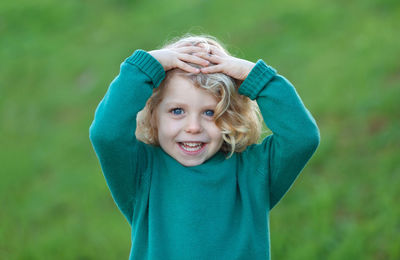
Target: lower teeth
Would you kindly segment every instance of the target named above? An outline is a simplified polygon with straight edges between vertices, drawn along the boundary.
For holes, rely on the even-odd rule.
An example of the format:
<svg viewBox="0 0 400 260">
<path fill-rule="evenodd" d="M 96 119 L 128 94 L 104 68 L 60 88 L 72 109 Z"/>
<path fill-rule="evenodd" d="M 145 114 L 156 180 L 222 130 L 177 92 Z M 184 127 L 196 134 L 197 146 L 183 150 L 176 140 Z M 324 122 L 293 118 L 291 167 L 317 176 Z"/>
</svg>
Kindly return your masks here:
<svg viewBox="0 0 400 260">
<path fill-rule="evenodd" d="M 181 147 L 185 150 L 191 152 L 196 151 L 201 149 L 202 145 L 200 145 L 192 147 L 188 147 L 182 144 Z"/>
</svg>

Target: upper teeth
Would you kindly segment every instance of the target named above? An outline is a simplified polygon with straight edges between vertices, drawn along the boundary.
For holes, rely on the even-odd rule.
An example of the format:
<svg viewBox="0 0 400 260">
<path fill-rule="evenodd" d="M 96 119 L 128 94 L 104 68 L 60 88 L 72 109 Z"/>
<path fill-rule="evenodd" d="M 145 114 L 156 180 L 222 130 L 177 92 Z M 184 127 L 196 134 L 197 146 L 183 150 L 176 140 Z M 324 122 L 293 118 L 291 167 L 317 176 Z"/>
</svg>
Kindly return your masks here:
<svg viewBox="0 0 400 260">
<path fill-rule="evenodd" d="M 200 146 L 201 146 L 201 143 L 195 143 L 183 142 L 184 145 L 187 146 L 193 147 Z"/>
<path fill-rule="evenodd" d="M 182 143 L 181 147 L 185 150 L 189 152 L 193 152 L 201 150 L 203 145 L 202 143 L 196 143 L 186 142 L 182 142 Z"/>
</svg>

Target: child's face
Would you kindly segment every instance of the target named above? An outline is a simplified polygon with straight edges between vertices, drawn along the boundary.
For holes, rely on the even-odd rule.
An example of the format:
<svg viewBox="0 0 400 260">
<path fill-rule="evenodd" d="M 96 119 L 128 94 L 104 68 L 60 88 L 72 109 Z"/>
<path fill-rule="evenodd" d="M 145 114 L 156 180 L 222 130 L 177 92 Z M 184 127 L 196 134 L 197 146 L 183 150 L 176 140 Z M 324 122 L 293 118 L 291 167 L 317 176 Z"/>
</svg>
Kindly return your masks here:
<svg viewBox="0 0 400 260">
<path fill-rule="evenodd" d="M 221 132 L 214 122 L 214 112 L 217 104 L 217 100 L 203 89 L 195 87 L 192 82 L 178 75 L 175 75 L 171 77 L 163 96 L 161 103 L 157 106 L 157 119 L 158 137 L 160 145 L 164 151 L 183 165 L 188 166 L 200 165 L 215 154 L 220 148 L 223 141 Z"/>
</svg>

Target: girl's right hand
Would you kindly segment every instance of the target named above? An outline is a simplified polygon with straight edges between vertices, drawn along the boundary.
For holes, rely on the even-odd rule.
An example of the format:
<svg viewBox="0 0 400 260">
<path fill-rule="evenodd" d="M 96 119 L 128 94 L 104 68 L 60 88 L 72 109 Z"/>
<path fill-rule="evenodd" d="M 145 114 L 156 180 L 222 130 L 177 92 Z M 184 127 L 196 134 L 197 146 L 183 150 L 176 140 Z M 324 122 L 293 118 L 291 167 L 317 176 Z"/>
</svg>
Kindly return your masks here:
<svg viewBox="0 0 400 260">
<path fill-rule="evenodd" d="M 163 67 L 165 71 L 177 68 L 190 73 L 200 73 L 200 69 L 194 67 L 188 64 L 189 63 L 195 64 L 199 65 L 203 67 L 207 67 L 210 63 L 206 60 L 200 57 L 191 54 L 204 51 L 203 47 L 196 46 L 186 43 L 182 44 L 157 50 L 147 52 L 154 57 Z"/>
</svg>

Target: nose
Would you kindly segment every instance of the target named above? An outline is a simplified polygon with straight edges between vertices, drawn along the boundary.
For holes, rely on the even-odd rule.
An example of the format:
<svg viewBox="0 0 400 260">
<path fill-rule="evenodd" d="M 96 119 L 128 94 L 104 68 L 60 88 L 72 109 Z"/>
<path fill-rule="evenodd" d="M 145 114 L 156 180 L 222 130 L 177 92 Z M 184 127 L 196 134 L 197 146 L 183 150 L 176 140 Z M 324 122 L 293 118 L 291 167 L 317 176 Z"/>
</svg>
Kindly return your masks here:
<svg viewBox="0 0 400 260">
<path fill-rule="evenodd" d="M 185 128 L 185 132 L 192 134 L 196 134 L 201 132 L 202 130 L 202 125 L 200 119 L 196 116 L 190 116 L 187 118 L 187 122 Z"/>
</svg>

